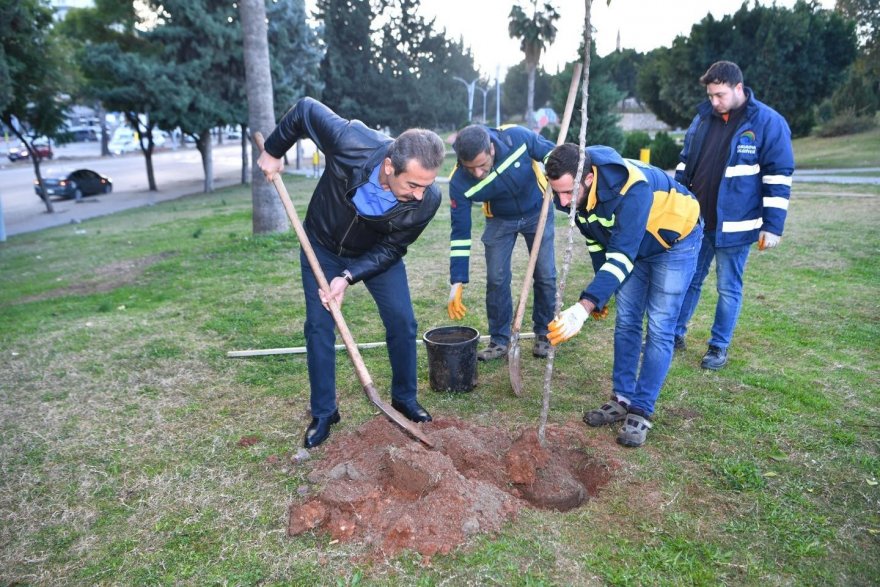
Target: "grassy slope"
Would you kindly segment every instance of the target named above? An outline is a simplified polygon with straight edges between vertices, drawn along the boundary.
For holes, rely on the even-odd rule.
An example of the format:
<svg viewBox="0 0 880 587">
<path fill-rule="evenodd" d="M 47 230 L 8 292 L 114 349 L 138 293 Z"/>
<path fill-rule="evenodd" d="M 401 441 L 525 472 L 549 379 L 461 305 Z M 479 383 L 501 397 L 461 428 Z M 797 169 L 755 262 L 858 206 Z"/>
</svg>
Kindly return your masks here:
<svg viewBox="0 0 880 587">
<path fill-rule="evenodd" d="M 869 131 L 841 137 L 821 138 L 812 136 L 803 138 L 795 139 L 793 143 L 797 168 L 806 169 L 822 169 L 864 167 L 880 167 L 880 126 Z"/>
<path fill-rule="evenodd" d="M 728 368 L 715 374 L 698 369 L 715 297 L 711 277 L 693 323 L 689 349 L 676 359 L 658 406 L 656 426 L 645 449 L 617 450 L 612 429 L 588 430 L 592 451 L 623 463 L 603 496 L 568 514 L 529 511 L 495 537 L 481 536 L 459 551 L 426 564 L 410 554 L 382 563 L 360 562 L 361 547 L 329 543 L 325 535 L 285 538 L 286 506 L 306 483 L 309 467 L 291 465 L 283 456 L 297 448 L 306 419 L 308 388 L 304 357 L 284 356 L 227 360 L 226 350 L 302 345 L 302 310 L 295 236 L 252 236 L 249 191 L 235 188 L 85 222 L 85 235 L 63 227 L 11 238 L 0 250 L 0 583 L 140 583 L 505 585 L 636 584 L 869 584 L 880 575 L 880 457 L 878 451 L 880 311 L 876 302 L 880 213 L 878 189 L 862 187 L 830 203 L 827 193 L 841 194 L 840 186 L 797 186 L 783 246 L 750 259 L 744 308 Z M 451 396 L 428 391 L 426 357 L 419 351 L 422 398 L 433 413 L 515 428 L 537 424 L 543 366 L 524 353 L 527 398 L 512 398 L 505 364 L 480 365 L 480 384 L 475 393 Z M 555 364 L 551 422 L 572 421 L 603 401 L 610 388 L 612 320 L 586 325 L 584 332 L 561 348 Z M 448 211 L 445 207 L 406 257 L 420 330 L 446 324 Z M 337 434 L 375 416 L 342 354 L 337 374 L 344 420 Z M 358 342 L 383 340 L 382 329 L 364 287 L 355 287 L 346 298 L 346 316 Z M 483 264 L 476 244 L 465 324 L 485 330 Z M 576 255 L 565 298 L 571 302 L 588 277 L 581 239 L 575 238 Z M 384 350 L 363 353 L 379 389 L 387 387 L 390 376 Z M 295 178 L 289 184 L 302 214 L 312 182 Z M 557 257 L 561 260 L 568 228 L 557 218 Z M 261 442 L 243 449 L 236 445 L 244 435 L 257 435 Z M 524 272 L 525 254 L 516 259 L 515 280 Z"/>
</svg>

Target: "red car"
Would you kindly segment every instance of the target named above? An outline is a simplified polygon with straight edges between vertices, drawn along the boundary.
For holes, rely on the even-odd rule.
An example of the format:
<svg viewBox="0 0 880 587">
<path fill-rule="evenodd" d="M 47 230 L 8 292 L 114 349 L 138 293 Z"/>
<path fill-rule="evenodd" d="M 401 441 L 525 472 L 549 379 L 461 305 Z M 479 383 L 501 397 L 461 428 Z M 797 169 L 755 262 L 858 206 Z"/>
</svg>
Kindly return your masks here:
<svg viewBox="0 0 880 587">
<path fill-rule="evenodd" d="M 54 155 L 51 145 L 48 141 L 39 140 L 34 143 L 33 147 L 37 155 L 42 159 L 52 159 Z M 11 162 L 29 158 L 29 153 L 24 144 L 20 144 L 19 146 L 8 149 L 7 156 Z"/>
</svg>

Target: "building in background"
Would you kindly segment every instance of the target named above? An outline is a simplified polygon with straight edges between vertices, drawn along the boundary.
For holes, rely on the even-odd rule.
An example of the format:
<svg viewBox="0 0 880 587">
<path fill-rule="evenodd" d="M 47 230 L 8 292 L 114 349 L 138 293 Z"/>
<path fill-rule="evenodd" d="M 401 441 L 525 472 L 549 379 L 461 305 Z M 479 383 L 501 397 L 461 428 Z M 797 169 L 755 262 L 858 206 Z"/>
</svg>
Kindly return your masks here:
<svg viewBox="0 0 880 587">
<path fill-rule="evenodd" d="M 55 20 L 63 20 L 70 9 L 75 8 L 89 8 L 94 7 L 94 0 L 50 0 L 50 4 L 55 10 Z"/>
</svg>

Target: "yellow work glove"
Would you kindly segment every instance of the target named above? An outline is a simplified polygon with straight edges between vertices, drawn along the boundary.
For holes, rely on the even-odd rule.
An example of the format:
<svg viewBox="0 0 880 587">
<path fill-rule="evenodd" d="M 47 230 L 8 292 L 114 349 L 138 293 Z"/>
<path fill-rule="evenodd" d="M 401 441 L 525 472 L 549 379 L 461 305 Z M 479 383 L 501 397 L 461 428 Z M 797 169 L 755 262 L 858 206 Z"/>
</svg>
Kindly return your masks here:
<svg viewBox="0 0 880 587">
<path fill-rule="evenodd" d="M 462 302 L 463 284 L 461 283 L 454 283 L 451 287 L 447 308 L 450 319 L 459 320 L 463 319 L 466 314 L 467 309 Z"/>
<path fill-rule="evenodd" d="M 759 250 L 763 250 L 772 248 L 777 246 L 781 240 L 781 236 L 765 231 L 760 231 L 759 236 L 758 246 Z"/>
<path fill-rule="evenodd" d="M 589 314 L 582 304 L 576 302 L 574 305 L 560 313 L 561 314 L 548 325 L 549 331 L 547 337 L 549 342 L 554 346 L 566 341 L 578 333 L 581 329 Z"/>
<path fill-rule="evenodd" d="M 607 318 L 609 310 L 607 306 L 606 306 L 600 310 L 593 310 L 589 315 L 595 320 L 603 320 Z"/>
</svg>

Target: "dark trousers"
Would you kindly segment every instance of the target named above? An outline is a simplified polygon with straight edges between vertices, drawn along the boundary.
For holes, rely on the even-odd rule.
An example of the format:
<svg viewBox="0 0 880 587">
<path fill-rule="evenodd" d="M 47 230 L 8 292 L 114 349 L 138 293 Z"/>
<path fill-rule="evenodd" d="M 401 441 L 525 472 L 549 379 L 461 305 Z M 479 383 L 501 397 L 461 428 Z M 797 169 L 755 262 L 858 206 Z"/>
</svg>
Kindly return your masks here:
<svg viewBox="0 0 880 587">
<path fill-rule="evenodd" d="M 392 369 L 391 399 L 404 402 L 415 400 L 417 395 L 417 376 L 416 343 L 417 325 L 412 306 L 405 265 L 402 258 L 383 272 L 363 282 L 375 301 L 386 332 L 387 349 Z M 304 329 L 311 394 L 311 408 L 313 417 L 328 417 L 337 409 L 336 392 L 336 345 L 335 324 L 331 313 L 322 306 L 318 293 L 319 286 L 305 255 L 301 250 L 301 269 L 306 306 L 306 318 Z M 348 267 L 348 259 L 338 256 L 319 245 L 313 245 L 314 250 L 323 271 L 330 281 Z"/>
</svg>

